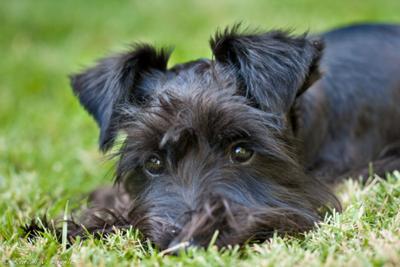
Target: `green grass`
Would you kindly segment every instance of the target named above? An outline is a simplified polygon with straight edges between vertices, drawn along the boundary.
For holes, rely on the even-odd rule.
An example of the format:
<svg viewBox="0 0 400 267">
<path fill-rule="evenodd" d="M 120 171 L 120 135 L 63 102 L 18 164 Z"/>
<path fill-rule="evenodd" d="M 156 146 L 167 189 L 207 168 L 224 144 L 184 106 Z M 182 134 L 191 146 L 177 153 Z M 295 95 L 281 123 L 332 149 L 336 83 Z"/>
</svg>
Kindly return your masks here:
<svg viewBox="0 0 400 267">
<path fill-rule="evenodd" d="M 62 215 L 68 200 L 70 210 L 84 204 L 85 193 L 100 185 L 112 182 L 112 165 L 97 150 L 97 131 L 95 123 L 83 110 L 71 93 L 66 75 L 82 68 L 108 52 L 117 51 L 136 41 L 146 41 L 156 44 L 176 47 L 170 64 L 201 57 L 209 57 L 208 38 L 217 28 L 240 21 L 263 28 L 286 27 L 295 28 L 297 32 L 323 30 L 352 22 L 371 21 L 400 22 L 400 0 L 372 1 L 320 1 L 316 0 L 236 1 L 223 2 L 207 0 L 199 1 L 63 1 L 43 0 L 37 1 L 20 0 L 0 2 L 0 256 L 2 263 L 16 264 L 41 263 L 49 264 L 68 263 L 75 265 L 114 265 L 118 262 L 135 265 L 192 265 L 205 266 L 214 265 L 273 266 L 365 265 L 375 266 L 400 264 L 400 173 L 394 173 L 388 181 L 377 181 L 365 187 L 349 181 L 340 189 L 345 208 L 344 214 L 329 218 L 317 229 L 309 233 L 302 239 L 276 237 L 264 244 L 245 248 L 243 252 L 234 249 L 218 252 L 212 247 L 208 250 L 191 251 L 178 257 L 162 256 L 138 241 L 137 234 L 133 229 L 127 236 L 113 235 L 104 241 L 88 240 L 65 249 L 49 233 L 32 245 L 20 237 L 19 226 L 40 214 L 47 213 L 50 218 Z"/>
</svg>

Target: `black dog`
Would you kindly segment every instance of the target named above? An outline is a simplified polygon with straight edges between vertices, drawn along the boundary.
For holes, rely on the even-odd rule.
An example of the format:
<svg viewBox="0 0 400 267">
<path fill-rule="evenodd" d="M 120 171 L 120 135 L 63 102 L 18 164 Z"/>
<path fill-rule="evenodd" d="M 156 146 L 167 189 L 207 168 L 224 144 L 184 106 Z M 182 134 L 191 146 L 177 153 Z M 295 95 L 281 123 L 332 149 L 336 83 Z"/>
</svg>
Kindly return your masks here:
<svg viewBox="0 0 400 267">
<path fill-rule="evenodd" d="M 86 230 L 94 233 L 111 231 L 113 227 L 123 228 L 132 226 L 138 229 L 160 248 L 170 247 L 180 242 L 202 246 L 207 245 L 215 231 L 219 230 L 217 246 L 264 240 L 275 232 L 292 234 L 309 230 L 332 208 L 340 211 L 340 204 L 328 186 L 350 176 L 368 175 L 368 164 L 372 161 L 375 173 L 382 174 L 400 167 L 400 27 L 392 25 L 358 25 L 335 30 L 315 37 L 293 36 L 280 30 L 261 33 L 241 33 L 237 26 L 216 34 L 210 42 L 214 60 L 203 59 L 167 68 L 169 52 L 165 50 L 158 51 L 148 45 L 137 45 L 132 51 L 101 60 L 96 66 L 72 77 L 72 86 L 81 103 L 96 120 L 100 128 L 100 148 L 106 152 L 112 147 L 118 133 L 124 132 L 125 139 L 119 152 L 115 188 L 97 190 L 91 196 L 90 207 L 78 223 L 70 225 L 70 236 L 82 235 Z"/>
</svg>

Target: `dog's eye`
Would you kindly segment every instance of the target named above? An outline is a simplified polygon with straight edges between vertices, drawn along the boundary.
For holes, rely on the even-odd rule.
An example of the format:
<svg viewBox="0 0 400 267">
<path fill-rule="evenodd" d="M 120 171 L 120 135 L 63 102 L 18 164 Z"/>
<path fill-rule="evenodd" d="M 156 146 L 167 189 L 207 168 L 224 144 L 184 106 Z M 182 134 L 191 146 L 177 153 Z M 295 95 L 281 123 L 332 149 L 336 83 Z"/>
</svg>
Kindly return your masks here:
<svg viewBox="0 0 400 267">
<path fill-rule="evenodd" d="M 233 146 L 232 147 L 230 154 L 231 161 L 235 163 L 244 163 L 250 160 L 252 157 L 254 153 L 253 150 L 250 149 L 245 147 L 244 145 L 239 143 Z"/>
<path fill-rule="evenodd" d="M 157 155 L 153 155 L 149 157 L 144 164 L 144 168 L 149 174 L 153 175 L 157 175 L 161 174 L 164 170 L 164 164 L 160 157 L 156 156 Z"/>
</svg>

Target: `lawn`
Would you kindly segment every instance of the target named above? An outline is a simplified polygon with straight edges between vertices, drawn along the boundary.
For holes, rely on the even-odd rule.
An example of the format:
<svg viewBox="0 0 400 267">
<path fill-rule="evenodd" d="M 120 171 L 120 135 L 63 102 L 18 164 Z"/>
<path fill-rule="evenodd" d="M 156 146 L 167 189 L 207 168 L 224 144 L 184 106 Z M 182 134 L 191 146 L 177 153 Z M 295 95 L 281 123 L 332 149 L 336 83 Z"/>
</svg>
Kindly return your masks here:
<svg viewBox="0 0 400 267">
<path fill-rule="evenodd" d="M 218 251 L 212 246 L 205 250 L 191 250 L 177 257 L 164 256 L 139 240 L 134 229 L 126 235 L 115 234 L 102 241 L 91 239 L 76 243 L 67 249 L 57 242 L 49 232 L 32 244 L 21 237 L 20 226 L 39 215 L 46 214 L 50 217 L 56 217 L 63 213 L 67 200 L 71 209 L 85 205 L 85 194 L 95 187 L 112 182 L 112 163 L 97 151 L 97 128 L 94 122 L 78 104 L 69 87 L 68 74 L 79 70 L 111 51 L 118 51 L 137 41 L 146 41 L 161 46 L 174 46 L 171 64 L 201 57 L 210 57 L 208 38 L 216 29 L 239 21 L 265 29 L 275 28 L 293 28 L 297 32 L 311 31 L 315 32 L 350 23 L 365 21 L 400 22 L 400 1 L 393 0 L 335 1 L 306 0 L 244 1 L 161 1 L 86 1 L 20 0 L 0 2 L 0 259 L 3 264 L 113 265 L 117 264 L 183 266 L 275 266 L 341 266 L 400 266 L 400 173 L 396 172 L 388 176 L 387 181 L 375 177 L 366 187 L 350 180 L 337 189 L 344 205 L 344 212 L 328 218 L 313 231 L 300 238 L 276 237 L 264 244 L 252 246 L 239 250 L 235 248 Z"/>
</svg>

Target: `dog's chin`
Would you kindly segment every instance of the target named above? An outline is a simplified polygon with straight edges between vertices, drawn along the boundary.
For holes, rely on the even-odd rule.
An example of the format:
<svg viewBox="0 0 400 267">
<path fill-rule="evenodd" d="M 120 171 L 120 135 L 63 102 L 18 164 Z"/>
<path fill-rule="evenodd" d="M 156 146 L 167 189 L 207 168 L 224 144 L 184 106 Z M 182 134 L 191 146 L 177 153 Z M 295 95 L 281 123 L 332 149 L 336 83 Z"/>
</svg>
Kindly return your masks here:
<svg viewBox="0 0 400 267">
<path fill-rule="evenodd" d="M 189 246 L 200 247 L 208 247 L 213 241 L 216 246 L 220 248 L 232 245 L 242 245 L 255 242 L 262 242 L 270 238 L 276 233 L 280 235 L 302 233 L 311 229 L 320 218 L 316 212 L 297 208 L 261 207 L 255 207 L 251 208 L 243 206 L 222 198 L 209 200 L 200 210 L 192 212 L 189 220 L 180 229 L 175 226 L 168 226 L 162 222 L 161 218 L 148 218 L 139 223 L 138 228 L 156 245 L 161 249 L 166 249 L 172 252 Z"/>
</svg>

